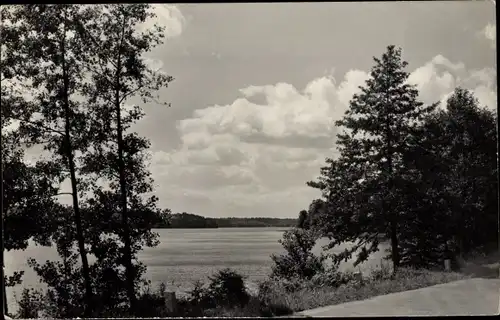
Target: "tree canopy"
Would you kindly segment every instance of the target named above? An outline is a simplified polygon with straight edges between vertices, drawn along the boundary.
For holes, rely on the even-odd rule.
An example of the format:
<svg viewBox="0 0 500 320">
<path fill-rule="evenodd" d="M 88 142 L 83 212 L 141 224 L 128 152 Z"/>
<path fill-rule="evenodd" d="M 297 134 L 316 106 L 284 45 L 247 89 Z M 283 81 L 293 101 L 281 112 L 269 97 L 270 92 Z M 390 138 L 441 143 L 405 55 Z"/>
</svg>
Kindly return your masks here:
<svg viewBox="0 0 500 320">
<path fill-rule="evenodd" d="M 350 258 L 352 254 L 357 253 L 356 265 L 362 262 L 378 249 L 382 234 L 390 243 L 389 255 L 396 269 L 401 264 L 419 266 L 438 265 L 449 249 L 459 256 L 496 239 L 497 200 L 496 157 L 496 114 L 480 106 L 472 93 L 462 88 L 457 88 L 449 98 L 443 108 L 437 108 L 438 104 L 425 106 L 418 99 L 418 92 L 415 87 L 407 83 L 408 73 L 404 70 L 408 64 L 401 59 L 401 50 L 389 45 L 381 59 L 374 58 L 375 64 L 370 77 L 359 93 L 354 95 L 345 116 L 336 124 L 345 131 L 338 135 L 337 144 L 340 154 L 336 159 L 328 158 L 319 178 L 307 185 L 322 190 L 323 198 L 312 203 L 308 213 L 312 226 L 331 239 L 328 249 L 344 242 L 355 242 L 353 246 L 344 252 L 333 255 L 336 262 Z"/>
</svg>

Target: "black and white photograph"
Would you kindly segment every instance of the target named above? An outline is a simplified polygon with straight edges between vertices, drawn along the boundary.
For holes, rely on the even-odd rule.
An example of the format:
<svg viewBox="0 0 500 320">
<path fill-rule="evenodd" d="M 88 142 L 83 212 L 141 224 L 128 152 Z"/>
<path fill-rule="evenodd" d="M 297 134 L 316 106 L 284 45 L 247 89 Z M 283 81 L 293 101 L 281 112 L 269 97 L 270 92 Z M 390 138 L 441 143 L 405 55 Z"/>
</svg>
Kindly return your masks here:
<svg viewBox="0 0 500 320">
<path fill-rule="evenodd" d="M 0 314 L 6 319 L 61 319 L 209 317 L 384 317 L 498 315 L 500 311 L 500 250 L 496 16 L 495 0 L 465 1 L 407 1 L 154 3 L 4 4 L 0 5 L 1 161 Z"/>
</svg>

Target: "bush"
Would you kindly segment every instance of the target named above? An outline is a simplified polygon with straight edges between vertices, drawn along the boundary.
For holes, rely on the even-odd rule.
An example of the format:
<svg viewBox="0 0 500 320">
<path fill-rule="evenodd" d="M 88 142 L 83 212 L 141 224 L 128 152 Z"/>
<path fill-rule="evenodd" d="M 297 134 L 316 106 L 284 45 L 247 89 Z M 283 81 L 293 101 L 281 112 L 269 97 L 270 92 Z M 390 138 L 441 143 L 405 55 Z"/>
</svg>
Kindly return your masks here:
<svg viewBox="0 0 500 320">
<path fill-rule="evenodd" d="M 45 295 L 41 291 L 30 288 L 24 288 L 21 295 L 21 300 L 17 301 L 19 308 L 16 317 L 19 318 L 39 318 L 39 313 L 43 311 L 44 306 L 45 302 Z"/>
<path fill-rule="evenodd" d="M 279 305 L 269 304 L 265 303 L 256 297 L 250 297 L 249 302 L 243 307 L 226 308 L 220 307 L 210 310 L 204 314 L 205 316 L 216 317 L 266 317 L 281 316 L 288 315 L 293 313 L 291 309 L 283 305 Z"/>
<path fill-rule="evenodd" d="M 239 306 L 241 307 L 247 304 L 249 300 L 249 295 L 246 290 L 243 276 L 228 268 L 221 270 L 215 275 L 209 278 L 210 282 L 208 289 L 208 293 L 210 297 L 215 303 L 218 306 Z"/>
<path fill-rule="evenodd" d="M 279 256 L 273 255 L 271 257 L 274 263 L 271 276 L 274 278 L 281 278 L 290 280 L 295 278 L 302 279 L 310 279 L 316 275 L 316 274 L 324 271 L 324 262 L 326 258 L 322 255 L 318 257 L 311 252 L 316 243 L 317 238 L 311 231 L 296 228 L 285 232 L 282 240 L 279 241 L 287 252 Z"/>
<path fill-rule="evenodd" d="M 287 292 L 293 292 L 301 289 L 307 287 L 307 282 L 306 280 L 295 277 L 296 278 L 290 278 L 286 279 L 282 278 L 272 278 L 269 280 L 265 282 L 261 283 L 259 293 L 264 292 L 270 288 L 272 287 L 279 286 L 283 290 Z"/>
<path fill-rule="evenodd" d="M 217 273 L 209 278 L 210 282 L 207 288 L 203 286 L 201 282 L 196 282 L 194 288 L 189 292 L 189 296 L 183 304 L 186 313 L 198 315 L 205 312 L 210 309 L 223 308 L 244 307 L 248 303 L 250 296 L 247 292 L 244 281 L 244 277 L 236 272 L 228 268 L 227 268 L 217 272 Z"/>
<path fill-rule="evenodd" d="M 354 273 L 350 271 L 342 272 L 338 271 L 337 267 L 333 267 L 326 270 L 322 272 L 318 273 L 311 279 L 311 283 L 315 286 L 323 287 L 324 286 L 331 287 L 335 288 L 352 282 L 355 278 Z"/>
<path fill-rule="evenodd" d="M 173 316 L 168 311 L 166 307 L 165 301 L 166 293 L 166 286 L 162 282 L 155 293 L 148 285 L 142 294 L 140 294 L 137 300 L 137 317 L 162 317 Z"/>
<path fill-rule="evenodd" d="M 293 313 L 290 309 L 284 305 L 261 300 L 262 295 L 252 296 L 246 292 L 243 276 L 229 269 L 220 270 L 216 275 L 210 277 L 210 282 L 206 287 L 199 281 L 195 283 L 194 287 L 189 293 L 188 297 L 179 300 L 179 312 L 176 316 L 191 317 L 262 317 L 266 317 L 286 315 Z M 263 292 L 259 284 L 259 292 Z"/>
<path fill-rule="evenodd" d="M 379 267 L 381 268 L 372 269 L 369 278 L 373 281 L 378 281 L 387 280 L 393 278 L 393 271 L 389 264 L 383 264 Z"/>
<path fill-rule="evenodd" d="M 209 293 L 207 288 L 203 288 L 203 284 L 201 281 L 197 281 L 194 283 L 194 287 L 189 293 L 189 297 L 188 301 L 191 303 L 201 305 L 199 304 L 204 304 L 205 300 L 209 297 Z"/>
</svg>

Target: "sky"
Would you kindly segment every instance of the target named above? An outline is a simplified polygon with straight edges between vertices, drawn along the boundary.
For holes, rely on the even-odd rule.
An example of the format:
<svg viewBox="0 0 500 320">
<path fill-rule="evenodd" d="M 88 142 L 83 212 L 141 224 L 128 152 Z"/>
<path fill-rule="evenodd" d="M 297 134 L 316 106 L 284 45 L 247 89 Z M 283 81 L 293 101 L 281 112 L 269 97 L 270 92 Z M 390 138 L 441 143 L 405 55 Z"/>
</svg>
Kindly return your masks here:
<svg viewBox="0 0 500 320">
<path fill-rule="evenodd" d="M 373 64 L 373 57 L 380 57 L 391 43 L 402 48 L 411 75 L 408 81 L 418 86 L 423 103 L 442 101 L 459 85 L 473 91 L 481 104 L 496 109 L 496 37 L 495 8 L 492 1 L 390 2 L 187 4 L 177 5 L 155 4 L 156 22 L 166 26 L 166 42 L 152 51 L 147 57 L 152 65 L 176 79 L 160 92 L 161 99 L 172 104 L 170 108 L 155 104 L 141 105 L 147 115 L 133 129 L 152 142 L 150 169 L 155 180 L 155 193 L 159 198 L 159 208 L 169 208 L 174 212 L 188 212 L 211 217 L 297 217 L 300 210 L 307 209 L 311 201 L 321 196 L 318 191 L 306 186 L 306 182 L 316 178 L 327 157 L 334 157 L 337 128 L 333 123 L 342 117 L 352 96 L 365 81 Z"/>
</svg>

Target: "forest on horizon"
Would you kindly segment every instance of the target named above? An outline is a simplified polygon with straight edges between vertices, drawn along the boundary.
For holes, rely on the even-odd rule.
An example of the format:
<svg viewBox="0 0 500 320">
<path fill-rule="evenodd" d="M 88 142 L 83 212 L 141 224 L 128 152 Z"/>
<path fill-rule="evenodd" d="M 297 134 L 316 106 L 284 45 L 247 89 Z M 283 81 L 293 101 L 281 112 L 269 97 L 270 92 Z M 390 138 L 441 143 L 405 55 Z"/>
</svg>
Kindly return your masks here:
<svg viewBox="0 0 500 320">
<path fill-rule="evenodd" d="M 255 217 L 238 217 L 216 218 L 206 217 L 190 213 L 183 212 L 181 213 L 172 214 L 168 219 L 160 222 L 153 228 L 173 228 L 171 229 L 180 228 L 238 228 L 261 227 L 296 227 L 298 219 L 286 218 L 277 218 Z"/>
</svg>

